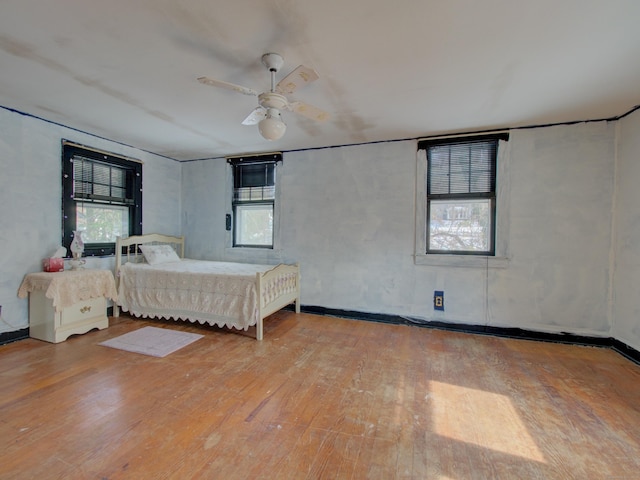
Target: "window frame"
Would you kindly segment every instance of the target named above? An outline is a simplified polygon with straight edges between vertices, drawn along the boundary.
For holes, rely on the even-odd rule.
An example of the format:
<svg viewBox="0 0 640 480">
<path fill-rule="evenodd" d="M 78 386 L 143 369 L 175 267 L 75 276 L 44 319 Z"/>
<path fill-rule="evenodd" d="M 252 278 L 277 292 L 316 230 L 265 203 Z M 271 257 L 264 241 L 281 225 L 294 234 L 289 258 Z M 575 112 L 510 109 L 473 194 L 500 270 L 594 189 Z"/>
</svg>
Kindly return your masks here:
<svg viewBox="0 0 640 480">
<path fill-rule="evenodd" d="M 129 211 L 129 236 L 142 234 L 142 163 L 137 160 L 92 148 L 63 140 L 62 145 L 62 245 L 67 248 L 67 258 L 71 257 L 70 246 L 76 226 L 77 204 L 81 203 L 85 205 L 90 204 L 126 206 Z M 78 200 L 74 196 L 74 158 L 81 157 L 92 162 L 109 165 L 124 169 L 127 175 L 126 186 L 128 192 L 126 197 L 133 201 L 129 203 L 114 201 L 104 198 L 95 199 L 84 197 Z M 102 243 L 85 243 L 83 256 L 106 256 L 115 254 L 115 241 Z"/>
<path fill-rule="evenodd" d="M 277 218 L 277 213 L 276 206 L 278 194 L 278 170 L 277 166 L 278 162 L 282 162 L 282 153 L 270 153 L 257 155 L 237 157 L 228 157 L 226 162 L 230 165 L 231 189 L 231 209 L 232 213 L 231 230 L 231 245 L 233 249 L 239 249 L 244 248 L 248 249 L 271 250 L 275 250 L 276 246 Z M 254 205 L 267 205 L 271 206 L 272 217 L 271 236 L 271 244 L 256 244 L 240 243 L 238 240 L 238 218 L 237 211 L 238 207 L 247 206 Z M 243 166 L 258 165 L 273 165 L 271 176 L 265 170 L 265 181 L 263 185 L 256 185 L 251 188 L 262 188 L 264 193 L 264 187 L 273 187 L 273 192 L 270 198 L 265 198 L 260 194 L 260 198 L 247 200 L 237 199 L 236 194 L 237 188 L 243 188 L 238 181 L 236 173 L 241 170 Z M 268 184 L 271 177 L 273 185 Z"/>
<path fill-rule="evenodd" d="M 435 137 L 422 139 L 417 142 L 416 171 L 416 201 L 415 215 L 416 221 L 414 262 L 418 264 L 437 266 L 484 267 L 489 266 L 503 268 L 508 265 L 508 226 L 509 206 L 507 201 L 509 188 L 509 131 L 497 131 L 496 132 Z M 436 145 L 464 143 L 488 140 L 496 140 L 495 173 L 495 186 L 491 203 L 492 224 L 492 247 L 491 251 L 469 253 L 465 251 L 428 250 L 428 233 L 430 211 L 428 207 L 427 186 L 427 177 L 429 169 L 426 146 Z"/>
</svg>

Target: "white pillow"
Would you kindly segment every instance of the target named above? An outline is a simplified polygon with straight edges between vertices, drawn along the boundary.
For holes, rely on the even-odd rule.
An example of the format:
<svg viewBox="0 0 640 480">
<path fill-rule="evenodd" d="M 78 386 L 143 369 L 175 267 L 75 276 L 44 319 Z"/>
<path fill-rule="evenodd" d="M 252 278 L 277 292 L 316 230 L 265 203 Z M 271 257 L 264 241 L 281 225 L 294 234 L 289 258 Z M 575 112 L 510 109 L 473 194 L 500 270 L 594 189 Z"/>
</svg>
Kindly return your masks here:
<svg viewBox="0 0 640 480">
<path fill-rule="evenodd" d="M 165 263 L 179 262 L 180 259 L 174 250 L 170 245 L 140 245 L 140 248 L 147 262 L 151 265 L 157 265 Z"/>
</svg>

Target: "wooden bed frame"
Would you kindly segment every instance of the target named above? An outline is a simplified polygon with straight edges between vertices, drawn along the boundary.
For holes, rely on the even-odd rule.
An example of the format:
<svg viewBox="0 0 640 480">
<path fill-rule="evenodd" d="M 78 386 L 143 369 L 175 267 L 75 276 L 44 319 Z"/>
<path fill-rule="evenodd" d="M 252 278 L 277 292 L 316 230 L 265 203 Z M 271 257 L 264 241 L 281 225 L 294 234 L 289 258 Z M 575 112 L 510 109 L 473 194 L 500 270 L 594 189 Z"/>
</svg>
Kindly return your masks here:
<svg viewBox="0 0 640 480">
<path fill-rule="evenodd" d="M 295 303 L 295 312 L 300 314 L 300 285 L 299 264 L 279 264 L 272 269 L 263 273 L 256 273 L 256 289 L 259 300 L 258 310 L 259 314 L 256 326 L 256 340 L 263 340 L 263 319 L 290 304 Z M 142 256 L 139 249 L 139 245 L 152 244 L 168 244 L 172 246 L 180 258 L 184 258 L 184 237 L 159 234 L 145 234 L 126 238 L 116 237 L 116 257 L 115 272 L 116 288 L 119 289 L 120 277 L 119 273 L 123 264 L 131 261 L 136 262 L 141 261 Z M 284 274 L 289 275 L 295 273 L 295 288 L 287 292 L 282 292 L 276 286 L 280 277 Z M 114 303 L 114 316 L 119 317 L 119 305 Z"/>
</svg>

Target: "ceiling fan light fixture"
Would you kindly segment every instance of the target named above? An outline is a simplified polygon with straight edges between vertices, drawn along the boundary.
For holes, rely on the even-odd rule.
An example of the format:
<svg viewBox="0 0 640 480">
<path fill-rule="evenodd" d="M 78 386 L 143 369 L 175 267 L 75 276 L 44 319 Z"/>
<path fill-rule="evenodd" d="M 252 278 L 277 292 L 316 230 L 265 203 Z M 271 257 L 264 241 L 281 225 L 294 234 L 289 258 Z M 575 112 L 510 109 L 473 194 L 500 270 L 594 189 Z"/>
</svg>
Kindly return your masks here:
<svg viewBox="0 0 640 480">
<path fill-rule="evenodd" d="M 286 124 L 282 121 L 280 112 L 276 109 L 270 107 L 267 111 L 266 117 L 258 123 L 258 128 L 262 137 L 268 140 L 272 141 L 280 139 L 286 131 Z"/>
</svg>

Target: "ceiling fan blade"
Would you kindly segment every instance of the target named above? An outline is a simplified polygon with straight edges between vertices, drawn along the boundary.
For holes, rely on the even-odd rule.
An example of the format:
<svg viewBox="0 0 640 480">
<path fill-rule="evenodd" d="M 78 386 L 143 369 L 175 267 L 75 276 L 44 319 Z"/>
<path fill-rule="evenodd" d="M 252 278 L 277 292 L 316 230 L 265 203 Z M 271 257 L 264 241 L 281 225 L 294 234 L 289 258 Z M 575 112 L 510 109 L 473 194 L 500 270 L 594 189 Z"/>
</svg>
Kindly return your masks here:
<svg viewBox="0 0 640 480">
<path fill-rule="evenodd" d="M 275 91 L 281 94 L 290 94 L 302 87 L 320 78 L 316 71 L 311 68 L 300 65 L 280 81 L 277 85 Z"/>
<path fill-rule="evenodd" d="M 257 96 L 258 92 L 250 88 L 241 86 L 227 82 L 206 77 L 199 77 L 197 80 L 201 83 L 211 86 L 221 87 L 226 89 L 233 90 L 239 93 L 252 96 Z"/>
<path fill-rule="evenodd" d="M 242 122 L 243 125 L 255 125 L 265 118 L 267 113 L 266 109 L 261 106 L 257 106 Z"/>
<path fill-rule="evenodd" d="M 304 116 L 313 120 L 322 122 L 328 120 L 330 117 L 329 113 L 318 108 L 314 106 L 301 102 L 296 101 L 294 102 L 290 102 L 289 105 L 290 110 L 296 113 Z"/>
</svg>

